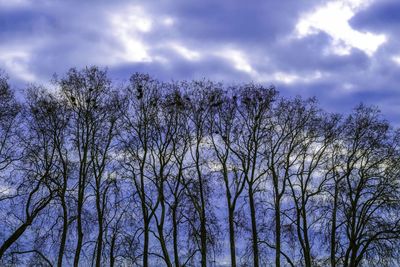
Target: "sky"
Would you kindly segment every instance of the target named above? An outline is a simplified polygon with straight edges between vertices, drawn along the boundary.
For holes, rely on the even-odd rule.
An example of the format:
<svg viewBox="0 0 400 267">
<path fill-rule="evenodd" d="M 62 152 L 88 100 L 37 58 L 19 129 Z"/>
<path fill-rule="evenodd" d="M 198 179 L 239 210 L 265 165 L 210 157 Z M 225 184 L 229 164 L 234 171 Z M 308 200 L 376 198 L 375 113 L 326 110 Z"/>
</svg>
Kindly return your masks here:
<svg viewBox="0 0 400 267">
<path fill-rule="evenodd" d="M 378 106 L 385 118 L 400 126 L 400 0 L 253 0 L 249 1 L 219 0 L 90 1 L 64 0 L 0 0 L 0 69 L 7 73 L 13 86 L 20 89 L 29 84 L 47 84 L 55 73 L 62 75 L 71 67 L 82 68 L 86 66 L 96 65 L 107 68 L 113 80 L 125 82 L 133 72 L 144 72 L 164 81 L 206 78 L 231 84 L 253 81 L 268 86 L 272 84 L 285 96 L 317 97 L 322 107 L 329 111 L 347 113 L 360 102 Z"/>
</svg>

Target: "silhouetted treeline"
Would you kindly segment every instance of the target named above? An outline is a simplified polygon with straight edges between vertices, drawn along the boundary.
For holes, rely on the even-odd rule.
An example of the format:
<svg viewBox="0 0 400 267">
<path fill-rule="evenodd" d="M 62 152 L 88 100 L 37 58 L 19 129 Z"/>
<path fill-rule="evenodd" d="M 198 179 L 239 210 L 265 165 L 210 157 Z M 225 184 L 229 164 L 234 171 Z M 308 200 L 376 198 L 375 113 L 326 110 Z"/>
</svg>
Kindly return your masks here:
<svg viewBox="0 0 400 267">
<path fill-rule="evenodd" d="M 0 80 L 0 266 L 294 266 L 397 266 L 400 254 L 400 146 L 399 132 L 383 119 L 376 108 L 359 104 L 350 115 L 331 114 L 322 110 L 314 99 L 280 97 L 274 88 L 251 83 L 229 86 L 209 81 L 162 82 L 144 74 L 133 74 L 125 85 L 116 86 L 102 69 L 92 67 L 81 70 L 71 69 L 63 76 L 56 78 L 48 88 L 33 85 L 25 90 L 25 99 L 18 101 L 3 73 Z"/>
</svg>

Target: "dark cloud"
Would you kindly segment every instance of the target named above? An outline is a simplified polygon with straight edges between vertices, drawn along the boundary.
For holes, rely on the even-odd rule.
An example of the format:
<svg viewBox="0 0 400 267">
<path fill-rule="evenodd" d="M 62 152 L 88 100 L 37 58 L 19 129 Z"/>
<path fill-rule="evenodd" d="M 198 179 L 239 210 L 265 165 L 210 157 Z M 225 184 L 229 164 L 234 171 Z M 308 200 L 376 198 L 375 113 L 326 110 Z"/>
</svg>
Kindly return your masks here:
<svg viewBox="0 0 400 267">
<path fill-rule="evenodd" d="M 288 31 L 291 31 L 301 12 L 305 10 L 310 6 L 301 1 L 291 1 L 287 2 L 279 1 L 253 1 L 250 3 L 242 3 L 238 1 L 214 1 L 210 0 L 200 1 L 167 1 L 160 7 L 156 8 L 158 12 L 166 13 L 177 18 L 179 24 L 177 28 L 182 38 L 190 38 L 198 41 L 203 40 L 210 42 L 219 42 L 228 40 L 245 44 L 249 44 L 261 41 L 264 46 L 268 46 L 273 41 L 281 35 L 287 34 Z"/>
<path fill-rule="evenodd" d="M 134 71 L 145 72 L 163 80 L 199 79 L 208 78 L 229 83 L 255 80 L 267 84 L 275 84 L 283 95 L 317 96 L 322 106 L 331 111 L 346 112 L 360 102 L 379 105 L 386 116 L 396 123 L 400 123 L 396 115 L 398 109 L 393 99 L 399 98 L 400 66 L 394 59 L 400 55 L 398 33 L 400 5 L 399 1 L 376 0 L 366 8 L 358 10 L 349 22 L 352 29 L 365 33 L 385 34 L 387 40 L 376 52 L 369 55 L 360 49 L 350 47 L 348 53 L 340 55 L 331 51 L 337 40 L 330 33 L 316 30 L 306 36 L 296 36 L 296 24 L 307 14 L 326 4 L 328 1 L 266 1 L 258 0 L 250 2 L 206 0 L 202 1 L 170 0 L 148 1 L 51 1 L 41 0 L 28 2 L 21 0 L 12 5 L 0 0 L 0 67 L 10 74 L 12 82 L 21 87 L 27 82 L 47 83 L 55 72 L 62 74 L 70 67 L 81 67 L 94 64 L 109 68 L 110 75 L 117 80 L 125 82 Z"/>
<path fill-rule="evenodd" d="M 400 29 L 399 27 L 400 25 L 400 2 L 396 0 L 380 0 L 376 1 L 366 9 L 360 12 L 353 17 L 350 22 L 353 27 L 359 29 L 372 31 L 379 32 L 395 32 L 399 33 Z"/>
</svg>

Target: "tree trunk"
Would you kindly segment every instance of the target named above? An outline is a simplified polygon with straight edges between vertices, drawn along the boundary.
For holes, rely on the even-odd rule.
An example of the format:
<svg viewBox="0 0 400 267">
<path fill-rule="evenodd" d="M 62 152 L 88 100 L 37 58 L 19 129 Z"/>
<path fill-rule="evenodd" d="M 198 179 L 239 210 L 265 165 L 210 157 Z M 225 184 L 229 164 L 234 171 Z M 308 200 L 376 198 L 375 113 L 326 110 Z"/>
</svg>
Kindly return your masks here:
<svg viewBox="0 0 400 267">
<path fill-rule="evenodd" d="M 234 209 L 231 207 L 229 207 L 229 228 L 230 246 L 231 262 L 231 266 L 234 267 L 236 267 L 236 250 L 235 237 L 234 218 Z M 228 205 L 230 205 L 229 202 Z"/>
<path fill-rule="evenodd" d="M 251 217 L 252 235 L 252 239 L 253 257 L 253 263 L 254 267 L 259 267 L 259 259 L 258 240 L 258 235 L 256 219 L 256 212 L 255 208 L 254 197 L 252 187 L 250 184 L 248 192 L 249 196 L 250 213 Z"/>
<path fill-rule="evenodd" d="M 78 267 L 79 265 L 80 255 L 82 247 L 83 239 L 82 220 L 83 197 L 84 192 L 81 183 L 80 184 L 78 199 L 77 216 L 77 243 L 75 251 L 74 262 L 74 267 Z"/>
<path fill-rule="evenodd" d="M 64 188 L 63 191 L 63 195 L 61 199 L 61 203 L 63 211 L 63 227 L 60 244 L 58 255 L 58 259 L 57 264 L 58 267 L 62 267 L 64 251 L 65 251 L 65 247 L 66 243 L 68 228 L 68 209 L 65 200 L 65 189 L 67 188 Z"/>
<path fill-rule="evenodd" d="M 164 259 L 165 262 L 168 267 L 172 267 L 172 265 L 167 247 L 164 236 L 164 223 L 166 210 L 163 190 L 163 186 L 161 186 L 161 191 L 160 189 L 161 195 L 160 201 L 161 209 L 161 215 L 160 222 L 157 226 L 161 248 L 163 253 Z"/>
<path fill-rule="evenodd" d="M 338 192 L 338 187 L 339 186 L 335 185 L 334 197 L 334 201 L 332 211 L 332 220 L 331 218 L 332 224 L 331 228 L 330 243 L 330 257 L 331 267 L 336 267 L 336 223 L 337 218 Z"/>
<path fill-rule="evenodd" d="M 206 267 L 207 265 L 207 237 L 206 220 L 205 207 L 203 195 L 202 191 L 203 191 L 201 187 L 201 203 L 202 201 L 201 213 L 200 224 L 201 224 L 200 228 L 201 242 L 201 265 L 202 267 Z"/>
<path fill-rule="evenodd" d="M 175 267 L 180 267 L 179 253 L 178 248 L 178 224 L 176 216 L 177 208 L 174 203 L 174 205 L 172 208 L 172 214 L 173 232 L 173 241 L 174 259 Z"/>
<path fill-rule="evenodd" d="M 302 208 L 303 230 L 304 248 L 304 254 L 305 266 L 307 267 L 311 267 L 312 262 L 311 257 L 311 251 L 308 233 L 308 227 L 306 211 L 305 204 L 304 200 L 302 204 Z"/>
<path fill-rule="evenodd" d="M 145 219 L 144 222 L 144 232 L 143 257 L 143 264 L 142 262 L 143 267 L 148 267 L 148 262 L 149 244 L 149 224 L 147 221 L 147 219 Z"/>
<path fill-rule="evenodd" d="M 27 228 L 31 223 L 32 220 L 29 220 L 18 227 L 8 239 L 4 241 L 4 242 L 0 248 L 0 259 L 2 258 L 5 252 L 13 243 L 17 241 L 20 236 L 24 233 Z"/>
<path fill-rule="evenodd" d="M 103 242 L 103 219 L 100 203 L 97 204 L 98 212 L 98 228 L 99 226 L 98 233 L 97 241 L 96 258 L 96 267 L 100 267 L 101 265 L 101 261 Z"/>
<path fill-rule="evenodd" d="M 27 228 L 27 227 L 31 225 L 34 219 L 36 218 L 40 211 L 44 209 L 50 202 L 51 198 L 48 198 L 45 202 L 40 205 L 36 210 L 35 209 L 29 217 L 28 215 L 27 221 L 22 224 L 12 233 L 10 237 L 7 238 L 1 246 L 0 249 L 0 259 L 2 258 L 6 250 L 15 242 L 20 238 Z"/>
<path fill-rule="evenodd" d="M 110 267 L 114 267 L 115 261 L 114 250 L 115 248 L 116 234 L 115 232 L 112 237 L 110 249 Z"/>
<path fill-rule="evenodd" d="M 281 245 L 281 227 L 280 200 L 279 198 L 276 199 L 275 208 L 275 243 L 276 248 L 275 255 L 275 265 L 276 267 L 280 267 L 280 263 Z"/>
</svg>

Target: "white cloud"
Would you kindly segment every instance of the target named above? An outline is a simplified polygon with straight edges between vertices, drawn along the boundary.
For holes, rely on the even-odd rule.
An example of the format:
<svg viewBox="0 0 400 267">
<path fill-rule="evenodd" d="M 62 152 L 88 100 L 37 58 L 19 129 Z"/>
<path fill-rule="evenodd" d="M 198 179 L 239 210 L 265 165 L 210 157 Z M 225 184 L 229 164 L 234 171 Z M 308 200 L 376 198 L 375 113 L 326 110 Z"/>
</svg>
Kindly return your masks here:
<svg viewBox="0 0 400 267">
<path fill-rule="evenodd" d="M 232 62 L 234 66 L 234 68 L 240 71 L 250 74 L 256 74 L 256 72 L 250 64 L 247 59 L 244 53 L 238 50 L 234 49 L 224 49 L 226 50 L 219 51 L 216 55 L 228 60 Z"/>
<path fill-rule="evenodd" d="M 110 20 L 111 18 L 111 23 L 115 25 L 120 31 L 137 32 L 135 31 L 143 32 L 147 32 L 151 31 L 152 27 L 152 21 L 146 13 L 142 7 L 136 6 L 130 6 L 132 7 L 127 7 L 122 10 L 118 10 L 120 11 L 111 15 Z"/>
<path fill-rule="evenodd" d="M 175 51 L 179 54 L 186 59 L 190 61 L 194 61 L 200 59 L 200 53 L 198 52 L 188 48 L 180 44 L 176 43 L 171 43 L 169 46 Z"/>
<path fill-rule="evenodd" d="M 162 25 L 163 23 L 164 25 L 170 27 L 168 26 L 173 26 L 175 24 L 175 20 L 173 18 L 169 17 L 165 17 L 162 21 Z"/>
<path fill-rule="evenodd" d="M 0 48 L 0 63 L 1 61 L 5 70 L 13 76 L 25 81 L 29 82 L 33 82 L 37 79 L 33 72 L 29 70 L 29 66 L 31 55 L 29 50 L 22 47 L 18 47 L 4 46 Z"/>
<path fill-rule="evenodd" d="M 320 71 L 316 71 L 306 74 L 300 74 L 286 72 L 277 70 L 269 73 L 267 72 L 261 72 L 256 69 L 249 63 L 248 56 L 244 52 L 237 49 L 225 49 L 215 54 L 232 62 L 235 69 L 248 74 L 251 78 L 258 82 L 279 82 L 287 84 L 297 83 L 309 83 L 324 77 Z"/>
<path fill-rule="evenodd" d="M 272 79 L 276 81 L 281 82 L 288 84 L 291 84 L 296 82 L 307 83 L 320 79 L 323 76 L 321 72 L 317 71 L 311 73 L 310 74 L 302 75 L 301 76 L 297 74 L 282 72 L 276 72 L 272 75 Z"/>
<path fill-rule="evenodd" d="M 395 55 L 397 56 L 394 56 L 391 58 L 393 62 L 398 63 L 396 64 L 400 65 L 400 55 Z"/>
<path fill-rule="evenodd" d="M 30 1 L 28 0 L 0 0 L 0 7 L 5 8 L 16 8 L 28 6 L 30 5 Z"/>
<path fill-rule="evenodd" d="M 113 54 L 110 59 L 111 62 L 106 62 L 109 64 L 115 64 L 125 62 L 150 62 L 152 60 L 147 50 L 147 46 L 141 41 L 142 34 L 149 33 L 152 29 L 152 20 L 141 7 L 133 6 L 109 14 L 109 19 L 111 27 L 110 32 L 119 43 L 121 44 L 122 48 L 118 47 L 113 51 Z"/>
<path fill-rule="evenodd" d="M 315 34 L 321 31 L 326 33 L 333 38 L 331 52 L 341 55 L 349 54 L 352 48 L 357 48 L 365 52 L 367 55 L 372 56 L 375 52 L 387 39 L 385 35 L 381 34 L 375 34 L 368 32 L 362 32 L 355 30 L 350 26 L 349 21 L 355 14 L 359 10 L 367 6 L 372 1 L 352 0 L 337 1 L 331 1 L 324 5 L 317 8 L 311 12 L 303 15 L 296 26 L 296 33 L 299 39 L 308 35 Z"/>
</svg>

